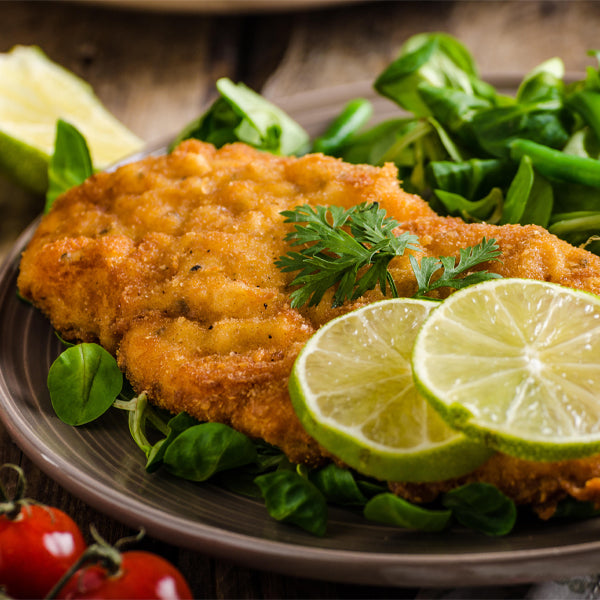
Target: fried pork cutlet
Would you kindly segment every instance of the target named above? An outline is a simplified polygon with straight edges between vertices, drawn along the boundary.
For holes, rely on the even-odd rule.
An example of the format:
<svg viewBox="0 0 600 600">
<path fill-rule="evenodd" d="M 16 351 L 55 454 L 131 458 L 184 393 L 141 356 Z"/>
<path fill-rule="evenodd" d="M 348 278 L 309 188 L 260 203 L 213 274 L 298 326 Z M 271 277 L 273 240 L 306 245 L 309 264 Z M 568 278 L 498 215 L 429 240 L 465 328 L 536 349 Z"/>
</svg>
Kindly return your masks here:
<svg viewBox="0 0 600 600">
<path fill-rule="evenodd" d="M 286 385 L 294 359 L 310 335 L 322 324 L 342 312 L 381 298 L 377 289 L 349 305 L 332 310 L 329 295 L 318 306 L 299 310 L 290 308 L 288 287 L 293 274 L 282 274 L 273 262 L 290 250 L 283 238 L 290 229 L 279 212 L 304 204 L 350 206 L 363 202 L 376 202 L 401 224 L 398 229 L 418 234 L 426 255 L 456 255 L 462 247 L 478 244 L 484 236 L 498 240 L 503 261 L 480 266 L 507 276 L 543 279 L 600 294 L 600 258 L 569 245 L 536 226 L 467 224 L 459 219 L 438 217 L 421 198 L 401 191 L 394 166 L 352 165 L 323 155 L 277 157 L 237 143 L 219 149 L 197 141 L 187 141 L 167 156 L 151 157 L 93 177 L 60 197 L 38 228 L 23 255 L 18 283 L 21 292 L 48 316 L 53 326 L 68 340 L 97 341 L 113 353 L 137 392 L 146 391 L 152 402 L 173 412 L 186 411 L 201 420 L 224 422 L 254 438 L 260 438 L 282 449 L 292 461 L 316 464 L 329 455 L 302 428 L 292 408 Z M 524 500 L 547 508 L 547 498 L 555 499 L 585 488 L 591 500 L 600 500 L 600 493 L 592 493 L 600 476 L 600 456 L 584 461 L 567 461 L 556 470 L 541 464 L 535 490 Z M 520 472 L 512 458 L 496 455 L 490 468 L 512 482 L 516 499 L 522 486 L 529 489 L 534 462 Z M 389 266 L 401 295 L 413 295 L 417 287 L 407 256 L 395 259 Z M 397 484 L 394 490 L 415 500 L 430 499 L 444 484 L 417 486 Z"/>
</svg>

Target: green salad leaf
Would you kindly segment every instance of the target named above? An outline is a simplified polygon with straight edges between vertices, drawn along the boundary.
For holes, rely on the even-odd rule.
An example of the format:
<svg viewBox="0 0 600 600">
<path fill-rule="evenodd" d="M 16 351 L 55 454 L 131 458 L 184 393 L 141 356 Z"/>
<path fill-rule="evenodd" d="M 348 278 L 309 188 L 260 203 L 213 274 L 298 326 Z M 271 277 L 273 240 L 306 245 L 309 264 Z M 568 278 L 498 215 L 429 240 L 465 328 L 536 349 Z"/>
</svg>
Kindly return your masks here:
<svg viewBox="0 0 600 600">
<path fill-rule="evenodd" d="M 481 482 L 477 482 L 458 487 L 448 492 L 443 495 L 442 502 L 446 508 L 451 509 L 453 517 L 464 526 L 492 536 L 501 536 L 510 532 L 515 525 L 517 514 L 515 503 L 491 484 Z"/>
<path fill-rule="evenodd" d="M 335 155 L 346 142 L 351 138 L 368 122 L 372 115 L 373 109 L 371 102 L 365 99 L 359 98 L 348 102 L 340 113 L 331 123 L 325 132 L 313 141 L 311 150 L 314 152 L 320 152 L 326 154 Z"/>
<path fill-rule="evenodd" d="M 460 42 L 448 34 L 439 33 L 413 35 L 402 47 L 398 58 L 389 65 L 375 80 L 374 87 L 381 94 L 396 102 L 403 108 L 419 116 L 427 116 L 431 114 L 418 91 L 419 86 L 424 83 L 437 87 L 457 90 L 484 98 L 495 95 L 493 89 L 479 79 L 476 65 L 470 53 Z"/>
<path fill-rule="evenodd" d="M 487 195 L 479 200 L 471 201 L 461 195 L 440 189 L 434 190 L 437 196 L 448 212 L 460 216 L 466 221 L 484 221 L 494 224 L 498 223 L 501 216 L 504 200 L 501 188 L 493 187 Z"/>
<path fill-rule="evenodd" d="M 219 423 L 201 423 L 185 429 L 174 438 L 166 448 L 162 460 L 163 464 L 170 472 L 179 477 L 194 481 L 205 481 L 218 472 L 255 462 L 256 458 L 256 450 L 248 437 L 226 425 Z"/>
<path fill-rule="evenodd" d="M 56 358 L 49 370 L 47 382 L 53 408 L 59 418 L 67 424 L 76 426 L 91 422 L 106 412 L 117 398 L 123 386 L 123 377 L 113 356 L 97 344 L 84 343 L 69 347 Z"/>
<path fill-rule="evenodd" d="M 446 529 L 451 521 L 452 511 L 448 510 L 427 509 L 410 503 L 402 498 L 389 492 L 385 492 L 376 496 L 369 500 L 364 509 L 364 514 L 367 519 L 377 522 L 406 528 L 432 532 L 437 532 Z"/>
<path fill-rule="evenodd" d="M 534 170 L 530 156 L 524 155 L 521 160 L 516 174 L 509 187 L 500 218 L 500 224 L 515 223 L 524 224 L 535 224 L 546 228 L 549 223 L 553 208 L 553 191 L 551 186 L 545 178 Z"/>
<path fill-rule="evenodd" d="M 325 498 L 313 483 L 293 470 L 278 470 L 258 477 L 254 480 L 259 487 L 263 496 L 267 510 L 274 519 L 295 524 L 315 535 L 322 536 L 326 533 L 328 512 Z"/>
<path fill-rule="evenodd" d="M 165 453 L 169 447 L 179 435 L 188 429 L 198 424 L 197 420 L 189 415 L 185 412 L 181 412 L 170 419 L 167 424 L 167 435 L 151 446 L 147 453 L 147 458 L 146 471 L 153 472 L 163 465 Z"/>
<path fill-rule="evenodd" d="M 90 152 L 86 140 L 76 127 L 59 118 L 57 125 L 54 152 L 50 159 L 48 169 L 48 177 L 49 183 L 46 198 L 45 213 L 49 210 L 57 197 L 69 189 L 80 184 L 94 173 Z"/>
<path fill-rule="evenodd" d="M 206 113 L 186 126 L 171 144 L 171 149 L 185 139 L 196 138 L 213 144 L 218 147 L 237 141 L 241 141 L 259 149 L 282 155 L 304 154 L 309 148 L 309 136 L 303 128 L 279 108 L 242 83 L 236 84 L 227 78 L 220 78 L 216 85 L 220 95 Z"/>
<path fill-rule="evenodd" d="M 343 506 L 362 506 L 367 502 L 367 498 L 354 477 L 351 471 L 331 463 L 323 468 L 312 471 L 309 475 L 309 478 L 312 482 L 321 492 L 329 502 Z"/>
</svg>

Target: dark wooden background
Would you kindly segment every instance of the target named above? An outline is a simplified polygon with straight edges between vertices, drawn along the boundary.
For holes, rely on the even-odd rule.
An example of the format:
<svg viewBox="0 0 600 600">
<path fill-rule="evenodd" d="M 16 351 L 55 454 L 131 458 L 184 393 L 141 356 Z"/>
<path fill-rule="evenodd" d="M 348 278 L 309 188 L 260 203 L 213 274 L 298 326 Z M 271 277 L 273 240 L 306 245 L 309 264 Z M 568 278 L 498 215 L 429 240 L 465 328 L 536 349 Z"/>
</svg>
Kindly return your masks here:
<svg viewBox="0 0 600 600">
<path fill-rule="evenodd" d="M 24 2 L 0 1 L 0 52 L 8 51 L 14 44 L 39 45 L 50 57 L 87 80 L 107 107 L 123 122 L 151 145 L 165 140 L 200 113 L 215 96 L 214 81 L 224 75 L 262 91 L 272 99 L 338 84 L 373 79 L 396 54 L 399 47 L 411 34 L 427 31 L 446 31 L 460 38 L 474 55 L 483 74 L 497 80 L 523 74 L 541 62 L 556 55 L 562 57 L 569 72 L 581 74 L 591 62 L 586 50 L 600 47 L 600 2 L 560 1 L 336 2 L 305 8 L 300 1 L 273 0 L 257 12 L 251 0 L 234 10 L 228 0 L 221 0 L 220 12 L 201 10 L 201 1 L 188 0 L 187 10 L 165 10 L 168 0 L 122 9 L 117 2 Z M 198 598 L 326 598 L 433 597 L 422 590 L 357 586 L 287 577 L 268 571 L 253 571 L 242 566 L 147 539 L 140 546 L 159 553 L 180 566 Z M 86 531 L 91 522 L 109 542 L 132 532 L 119 523 L 83 504 L 38 470 L 11 441 L 0 424 L 0 463 L 20 463 L 29 477 L 28 495 L 68 511 Z M 4 252 L 41 207 L 41 200 L 27 195 L 4 181 L 0 181 L 0 253 Z M 523 597 L 524 587 L 504 588 L 499 597 Z"/>
</svg>

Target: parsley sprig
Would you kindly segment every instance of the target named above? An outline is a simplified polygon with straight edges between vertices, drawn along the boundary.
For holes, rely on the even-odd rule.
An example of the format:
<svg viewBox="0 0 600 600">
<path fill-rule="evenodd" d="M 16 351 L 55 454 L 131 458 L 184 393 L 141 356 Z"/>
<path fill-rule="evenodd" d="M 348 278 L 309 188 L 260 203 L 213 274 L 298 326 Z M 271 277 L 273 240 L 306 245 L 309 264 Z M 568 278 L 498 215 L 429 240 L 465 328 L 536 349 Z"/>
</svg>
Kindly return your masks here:
<svg viewBox="0 0 600 600">
<path fill-rule="evenodd" d="M 399 224 L 394 220 L 386 217 L 386 212 L 375 204 L 364 203 L 345 210 L 337 205 L 328 207 L 304 205 L 282 213 L 286 223 L 295 223 L 294 230 L 284 238 L 293 246 L 308 244 L 299 251 L 292 251 L 278 259 L 275 264 L 284 272 L 300 271 L 291 284 L 298 287 L 291 293 L 291 305 L 298 308 L 308 302 L 309 306 L 318 304 L 327 290 L 338 284 L 333 299 L 333 306 L 339 306 L 346 300 L 356 299 L 378 284 L 385 295 L 389 284 L 393 296 L 398 297 L 396 286 L 387 268 L 390 261 L 396 256 L 401 256 L 407 248 L 418 250 L 418 237 L 407 232 L 395 237 L 393 230 Z"/>
<path fill-rule="evenodd" d="M 282 213 L 286 223 L 294 223 L 294 229 L 285 238 L 293 247 L 305 246 L 298 251 L 293 250 L 278 259 L 275 264 L 284 272 L 298 272 L 290 285 L 297 287 L 291 294 L 291 306 L 297 308 L 307 303 L 310 307 L 319 303 L 328 289 L 337 286 L 332 303 L 335 308 L 347 300 L 354 300 L 378 285 L 385 296 L 389 287 L 392 297 L 398 297 L 397 287 L 387 267 L 394 257 L 403 255 L 406 250 L 421 251 L 418 236 L 405 232 L 395 236 L 394 230 L 399 224 L 375 203 L 363 203 L 347 209 L 337 206 L 317 206 L 303 205 Z M 461 250 L 458 265 L 454 257 L 424 257 L 420 263 L 411 254 L 410 261 L 418 285 L 417 297 L 423 297 L 429 292 L 440 287 L 452 287 L 456 289 L 499 276 L 485 271 L 478 271 L 459 277 L 478 264 L 495 259 L 501 254 L 494 239 L 484 239 L 479 245 Z M 433 278 L 441 268 L 442 273 Z"/>
<path fill-rule="evenodd" d="M 500 278 L 499 274 L 483 271 L 472 272 L 463 277 L 459 276 L 480 263 L 493 260 L 497 260 L 501 253 L 494 239 L 488 240 L 484 237 L 480 243 L 473 247 L 459 249 L 459 261 L 457 265 L 454 257 L 422 257 L 420 264 L 412 254 L 409 259 L 418 284 L 417 298 L 424 297 L 428 292 L 441 287 L 450 287 L 456 289 L 460 289 L 485 280 Z M 435 281 L 433 277 L 440 269 L 444 269 Z"/>
</svg>

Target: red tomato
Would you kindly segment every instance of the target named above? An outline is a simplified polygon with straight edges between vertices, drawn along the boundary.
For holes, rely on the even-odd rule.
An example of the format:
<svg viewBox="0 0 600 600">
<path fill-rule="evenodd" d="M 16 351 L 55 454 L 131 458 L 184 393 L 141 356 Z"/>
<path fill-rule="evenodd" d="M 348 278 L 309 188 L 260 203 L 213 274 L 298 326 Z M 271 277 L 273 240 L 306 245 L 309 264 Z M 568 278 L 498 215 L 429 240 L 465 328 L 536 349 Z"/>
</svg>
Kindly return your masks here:
<svg viewBox="0 0 600 600">
<path fill-rule="evenodd" d="M 179 571 L 167 561 L 158 555 L 142 551 L 131 551 L 122 553 L 122 563 L 118 573 L 110 575 L 105 568 L 95 565 L 82 568 L 73 575 L 59 593 L 57 598 L 70 599 L 149 599 L 166 600 L 189 599 L 193 598 L 188 585 Z"/>
<path fill-rule="evenodd" d="M 13 598 L 41 598 L 46 595 L 82 553 L 86 547 L 81 531 L 73 520 L 61 510 L 41 505 L 29 504 L 22 506 L 19 515 L 12 520 L 5 515 L 0 515 L 0 587 L 4 586 L 6 593 Z"/>
</svg>

